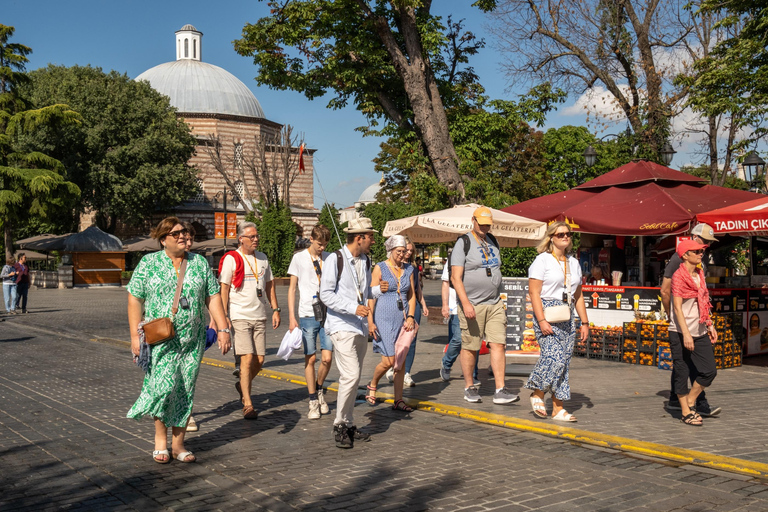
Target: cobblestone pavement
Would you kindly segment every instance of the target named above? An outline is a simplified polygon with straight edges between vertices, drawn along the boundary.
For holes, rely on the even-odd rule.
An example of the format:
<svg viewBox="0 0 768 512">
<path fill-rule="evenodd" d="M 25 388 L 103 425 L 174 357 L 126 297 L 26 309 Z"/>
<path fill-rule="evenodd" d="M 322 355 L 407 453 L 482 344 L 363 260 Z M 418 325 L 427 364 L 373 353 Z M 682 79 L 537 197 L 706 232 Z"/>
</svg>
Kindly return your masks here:
<svg viewBox="0 0 768 512">
<path fill-rule="evenodd" d="M 11 318 L 0 324 L 0 457 L 4 471 L 0 510 L 84 509 L 89 510 L 225 510 L 237 505 L 256 510 L 617 510 L 768 510 L 768 484 L 747 477 L 601 449 L 419 411 L 404 416 L 382 404 L 372 409 L 363 403 L 355 409 L 359 427 L 373 434 L 373 440 L 346 451 L 333 447 L 330 416 L 317 421 L 306 420 L 306 391 L 300 386 L 273 379 L 256 379 L 253 399 L 261 415 L 255 423 L 242 420 L 230 369 L 203 365 L 198 383 L 194 410 L 201 432 L 189 434 L 187 446 L 200 457 L 197 464 L 156 465 L 151 459 L 153 425 L 125 419 L 125 413 L 138 395 L 142 374 L 131 362 L 124 346 L 105 343 L 109 338 L 127 340 L 124 289 L 31 290 L 30 314 Z M 734 405 L 700 429 L 685 428 L 661 409 L 669 373 L 620 364 L 575 360 L 572 386 L 581 393 L 570 404 L 580 417 L 579 428 L 765 461 L 764 414 L 758 408 L 750 418 Z M 445 340 L 442 325 L 424 325 L 414 372 L 418 385 L 406 391 L 412 396 L 462 406 L 460 381 L 438 382 L 436 366 Z M 765 369 L 745 368 L 721 372 L 709 401 L 723 406 L 730 397 L 754 398 L 750 403 L 765 403 Z M 531 419 L 528 406 L 495 406 L 488 400 L 477 409 Z M 265 367 L 297 375 L 302 374 L 298 357 L 287 364 L 272 357 Z M 270 354 L 275 352 L 282 329 L 270 336 Z M 366 365 L 369 374 L 378 356 L 369 352 Z M 523 383 L 519 377 L 507 378 L 515 390 Z M 487 396 L 493 385 L 484 378 L 483 394 Z M 336 395 L 329 393 L 332 410 Z"/>
</svg>

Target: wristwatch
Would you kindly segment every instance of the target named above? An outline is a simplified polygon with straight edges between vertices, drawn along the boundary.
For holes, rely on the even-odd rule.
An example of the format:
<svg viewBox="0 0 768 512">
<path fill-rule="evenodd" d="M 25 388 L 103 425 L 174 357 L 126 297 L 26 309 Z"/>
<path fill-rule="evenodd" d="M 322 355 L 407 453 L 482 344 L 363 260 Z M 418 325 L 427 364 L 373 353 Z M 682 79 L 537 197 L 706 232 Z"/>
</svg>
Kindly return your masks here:
<svg viewBox="0 0 768 512">
<path fill-rule="evenodd" d="M 231 332 L 229 328 L 223 328 L 225 329 L 220 329 L 216 332 L 223 332 L 228 334 L 232 333 Z"/>
<path fill-rule="evenodd" d="M 273 308 L 273 313 L 278 312 L 276 313 L 280 313 L 281 312 L 281 308 L 279 307 L 275 308 Z"/>
</svg>

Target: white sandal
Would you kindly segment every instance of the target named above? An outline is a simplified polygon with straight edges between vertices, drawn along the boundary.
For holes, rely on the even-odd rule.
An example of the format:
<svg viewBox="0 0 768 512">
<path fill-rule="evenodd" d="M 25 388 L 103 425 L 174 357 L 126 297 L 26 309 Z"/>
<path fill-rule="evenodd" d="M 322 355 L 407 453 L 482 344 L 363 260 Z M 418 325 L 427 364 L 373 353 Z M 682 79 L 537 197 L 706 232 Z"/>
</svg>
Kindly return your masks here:
<svg viewBox="0 0 768 512">
<path fill-rule="evenodd" d="M 166 449 L 164 450 L 154 450 L 153 453 L 153 459 L 156 463 L 161 464 L 167 464 L 171 462 L 171 457 L 168 450 Z M 168 457 L 164 460 L 158 459 L 159 455 L 164 455 Z"/>
<path fill-rule="evenodd" d="M 570 422 L 577 422 L 576 417 L 569 413 L 563 408 L 554 416 L 551 418 L 555 421 Z"/>
<path fill-rule="evenodd" d="M 196 432 L 200 429 L 199 428 L 195 421 L 194 416 L 190 415 L 188 421 L 187 426 L 186 428 L 187 432 Z"/>
<path fill-rule="evenodd" d="M 187 457 L 191 455 L 194 457 L 194 454 L 190 451 L 184 451 L 175 456 L 176 459 L 182 462 L 187 463 L 192 463 L 196 461 L 196 457 L 191 460 L 186 460 Z"/>
<path fill-rule="evenodd" d="M 548 417 L 545 404 L 543 400 L 535 395 L 531 395 L 530 400 L 533 411 L 535 415 L 540 418 L 545 419 Z"/>
</svg>

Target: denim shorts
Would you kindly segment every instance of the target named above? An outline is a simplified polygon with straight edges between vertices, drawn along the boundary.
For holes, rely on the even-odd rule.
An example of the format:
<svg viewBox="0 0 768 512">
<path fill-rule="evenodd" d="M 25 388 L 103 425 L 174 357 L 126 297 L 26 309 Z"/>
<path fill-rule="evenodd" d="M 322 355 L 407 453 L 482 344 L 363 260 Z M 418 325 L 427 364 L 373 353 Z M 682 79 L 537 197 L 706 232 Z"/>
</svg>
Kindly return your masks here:
<svg viewBox="0 0 768 512">
<path fill-rule="evenodd" d="M 314 355 L 317 351 L 317 338 L 320 337 L 320 345 L 322 350 L 333 351 L 333 346 L 332 341 L 327 337 L 324 329 L 321 323 L 317 321 L 314 317 L 301 317 L 299 322 L 302 333 L 303 346 L 305 355 Z"/>
</svg>

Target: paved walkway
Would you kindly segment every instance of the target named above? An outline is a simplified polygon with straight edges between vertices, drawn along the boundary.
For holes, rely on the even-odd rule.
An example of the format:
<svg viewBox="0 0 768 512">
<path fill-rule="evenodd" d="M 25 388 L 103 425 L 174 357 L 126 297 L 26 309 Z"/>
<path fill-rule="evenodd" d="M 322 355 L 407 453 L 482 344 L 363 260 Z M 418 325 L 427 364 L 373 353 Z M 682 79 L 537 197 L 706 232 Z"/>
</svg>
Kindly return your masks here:
<svg viewBox="0 0 768 512">
<path fill-rule="evenodd" d="M 198 464 L 161 466 L 150 461 L 152 423 L 125 420 L 125 413 L 138 394 L 142 374 L 132 363 L 121 340 L 127 340 L 124 289 L 31 290 L 29 314 L 0 322 L 0 456 L 4 470 L 0 510 L 232 510 L 232 506 L 256 510 L 524 510 L 566 511 L 685 510 L 768 510 L 768 485 L 759 479 L 603 449 L 587 449 L 581 444 L 419 411 L 403 416 L 382 404 L 374 408 L 359 404 L 355 413 L 360 425 L 373 434 L 373 440 L 348 451 L 334 448 L 328 416 L 316 422 L 306 419 L 306 394 L 303 387 L 270 377 L 257 379 L 254 400 L 261 414 L 255 423 L 242 420 L 230 369 L 204 364 L 198 383 L 195 410 L 201 432 L 189 436 L 188 447 L 199 454 Z M 698 429 L 684 427 L 661 409 L 669 373 L 619 364 L 575 360 L 573 388 L 580 391 L 573 402 L 582 429 L 765 461 L 763 433 L 757 423 L 767 418 L 759 409 L 748 422 L 735 406 L 727 407 L 722 417 Z M 407 391 L 411 397 L 464 408 L 460 381 L 440 383 L 435 369 L 445 339 L 442 326 L 424 325 L 414 374 L 418 386 Z M 721 372 L 710 400 L 723 405 L 733 395 L 754 397 L 753 404 L 765 400 L 765 369 L 744 368 Z M 472 409 L 523 421 L 534 418 L 526 405 L 495 406 L 488 400 Z M 268 358 L 268 371 L 302 375 L 299 358 L 287 363 Z M 281 331 L 270 338 L 270 354 L 274 353 Z M 377 357 L 369 353 L 365 369 L 371 371 Z M 483 376 L 483 395 L 489 395 L 492 385 Z M 507 381 L 515 389 L 523 382 L 515 376 Z"/>
</svg>

